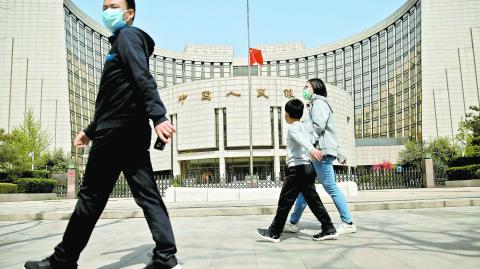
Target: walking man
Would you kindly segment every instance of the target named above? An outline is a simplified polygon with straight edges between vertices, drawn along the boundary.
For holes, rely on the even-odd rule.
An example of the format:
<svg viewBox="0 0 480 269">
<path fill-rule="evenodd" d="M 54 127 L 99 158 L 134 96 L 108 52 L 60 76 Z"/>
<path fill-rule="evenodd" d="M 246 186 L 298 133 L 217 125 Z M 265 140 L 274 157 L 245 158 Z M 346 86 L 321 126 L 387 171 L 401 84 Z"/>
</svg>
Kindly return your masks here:
<svg viewBox="0 0 480 269">
<path fill-rule="evenodd" d="M 44 260 L 26 262 L 25 269 L 70 269 L 77 268 L 77 262 L 90 237 L 94 227 L 104 208 L 120 173 L 124 173 L 136 202 L 142 208 L 155 243 L 152 260 L 145 268 L 181 268 L 175 256 L 176 248 L 173 232 L 167 211 L 154 181 L 149 152 L 151 133 L 149 118 L 153 121 L 156 133 L 165 144 L 176 130 L 166 118 L 166 110 L 159 96 L 156 83 L 149 71 L 149 58 L 154 48 L 154 43 L 148 34 L 137 28 L 131 26 L 135 17 L 135 0 L 104 0 L 102 17 L 105 25 L 113 34 L 109 39 L 112 48 L 106 58 L 96 102 L 94 119 L 88 127 L 77 135 L 74 142 L 77 147 L 86 147 L 92 140 L 92 145 L 82 185 L 78 194 L 78 200 L 61 242 L 56 246 L 53 254 Z"/>
</svg>

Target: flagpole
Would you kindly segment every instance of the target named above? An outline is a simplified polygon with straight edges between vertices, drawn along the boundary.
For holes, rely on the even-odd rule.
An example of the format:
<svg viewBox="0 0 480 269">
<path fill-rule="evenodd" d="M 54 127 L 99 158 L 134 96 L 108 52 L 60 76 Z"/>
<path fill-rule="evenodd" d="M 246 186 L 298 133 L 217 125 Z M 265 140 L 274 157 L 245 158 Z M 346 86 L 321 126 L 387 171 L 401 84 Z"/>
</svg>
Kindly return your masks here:
<svg viewBox="0 0 480 269">
<path fill-rule="evenodd" d="M 247 4 L 247 28 L 248 50 L 247 58 L 248 64 L 248 80 L 249 102 L 249 135 L 250 157 L 250 163 L 249 168 L 250 176 L 250 180 L 253 180 L 253 154 L 252 133 L 252 105 L 251 74 L 250 52 L 250 36 L 249 15 L 249 0 L 246 0 Z"/>
</svg>

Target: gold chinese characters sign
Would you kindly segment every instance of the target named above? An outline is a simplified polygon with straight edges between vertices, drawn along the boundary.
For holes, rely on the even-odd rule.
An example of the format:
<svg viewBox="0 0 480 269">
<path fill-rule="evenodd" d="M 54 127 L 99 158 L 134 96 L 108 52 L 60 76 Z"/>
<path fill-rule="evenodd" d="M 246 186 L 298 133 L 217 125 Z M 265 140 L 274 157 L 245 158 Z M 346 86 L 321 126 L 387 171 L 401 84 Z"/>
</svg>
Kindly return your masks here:
<svg viewBox="0 0 480 269">
<path fill-rule="evenodd" d="M 241 93 L 234 91 L 229 91 L 231 92 L 227 93 L 226 97 L 227 95 L 227 97 L 232 96 L 240 97 L 241 95 Z"/>
<path fill-rule="evenodd" d="M 294 98 L 293 91 L 292 89 L 286 89 L 282 92 L 284 92 L 284 96 L 287 98 Z"/>
<path fill-rule="evenodd" d="M 203 91 L 201 94 L 201 100 L 204 101 L 206 100 L 211 101 L 212 96 L 212 92 L 210 91 Z"/>
<path fill-rule="evenodd" d="M 183 105 L 185 101 L 188 96 L 188 95 L 184 93 L 178 96 L 178 102 L 182 104 Z"/>
<path fill-rule="evenodd" d="M 269 98 L 267 94 L 266 93 L 266 89 L 262 88 L 258 88 L 257 91 L 257 98 L 258 98 L 262 97 Z"/>
</svg>

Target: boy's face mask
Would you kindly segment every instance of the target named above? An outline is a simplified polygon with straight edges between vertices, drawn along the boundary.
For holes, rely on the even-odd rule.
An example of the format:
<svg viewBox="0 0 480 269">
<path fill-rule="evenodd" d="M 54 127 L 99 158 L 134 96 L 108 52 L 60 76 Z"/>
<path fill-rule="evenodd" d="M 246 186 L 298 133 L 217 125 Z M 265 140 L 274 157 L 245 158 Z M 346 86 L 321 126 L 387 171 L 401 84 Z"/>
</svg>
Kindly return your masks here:
<svg viewBox="0 0 480 269">
<path fill-rule="evenodd" d="M 102 19 L 105 26 L 108 29 L 113 33 L 123 28 L 127 25 L 125 21 L 123 19 L 123 14 L 127 11 L 123 11 L 119 9 L 115 9 L 109 8 L 102 12 Z"/>
</svg>

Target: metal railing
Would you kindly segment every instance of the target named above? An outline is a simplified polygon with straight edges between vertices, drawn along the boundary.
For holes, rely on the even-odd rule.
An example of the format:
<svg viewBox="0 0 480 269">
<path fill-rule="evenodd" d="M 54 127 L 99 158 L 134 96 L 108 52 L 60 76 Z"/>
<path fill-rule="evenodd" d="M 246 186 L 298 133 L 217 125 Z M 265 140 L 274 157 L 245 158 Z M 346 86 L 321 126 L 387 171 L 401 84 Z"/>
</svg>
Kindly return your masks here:
<svg viewBox="0 0 480 269">
<path fill-rule="evenodd" d="M 265 188 L 282 187 L 284 177 L 276 178 L 271 173 L 254 176 L 253 180 L 250 180 L 248 175 L 239 175 L 222 177 L 217 175 L 209 175 L 189 176 L 185 177 L 179 176 L 165 176 L 155 175 L 154 177 L 158 190 L 163 197 L 167 188 L 173 187 L 212 188 L 230 188 L 234 189 L 251 188 Z M 396 170 L 387 170 L 373 171 L 372 169 L 358 168 L 350 168 L 350 170 L 344 170 L 336 171 L 336 182 L 354 181 L 357 185 L 359 190 L 399 189 L 408 188 L 421 188 L 422 180 L 422 173 L 421 169 L 415 168 L 404 168 L 400 171 Z M 111 194 L 111 198 L 122 198 L 133 197 L 126 178 L 121 174 Z M 55 191 L 60 198 L 66 198 L 66 186 L 56 186 Z M 436 183 L 440 184 L 445 180 L 441 177 Z M 81 178 L 79 183 L 81 185 Z"/>
<path fill-rule="evenodd" d="M 359 190 L 395 189 L 414 188 L 421 188 L 422 180 L 422 171 L 418 168 L 404 168 L 400 170 L 381 170 L 375 171 L 371 169 L 359 168 L 351 168 L 351 171 L 340 171 L 336 173 L 336 178 L 337 182 L 351 181 L 356 182 Z"/>
<path fill-rule="evenodd" d="M 433 166 L 434 170 L 434 182 L 436 187 L 443 186 L 445 186 L 445 181 L 448 180 L 446 172 L 447 166 L 438 164 L 434 164 Z"/>
</svg>

